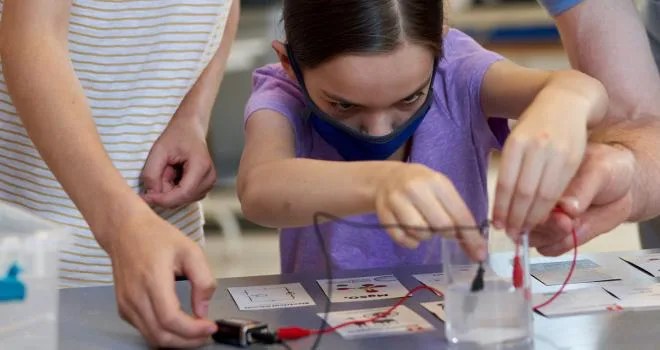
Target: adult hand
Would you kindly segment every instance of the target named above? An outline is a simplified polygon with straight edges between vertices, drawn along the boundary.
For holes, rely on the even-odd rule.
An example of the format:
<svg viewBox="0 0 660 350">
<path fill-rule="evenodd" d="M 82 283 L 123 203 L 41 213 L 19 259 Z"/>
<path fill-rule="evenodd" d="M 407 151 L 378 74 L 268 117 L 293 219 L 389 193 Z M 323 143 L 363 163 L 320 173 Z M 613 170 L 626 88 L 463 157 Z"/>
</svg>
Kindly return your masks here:
<svg viewBox="0 0 660 350">
<path fill-rule="evenodd" d="M 151 345 L 161 347 L 195 347 L 204 344 L 217 329 L 215 323 L 207 319 L 209 304 L 216 287 L 214 279 L 201 248 L 175 228 L 149 210 L 134 216 L 113 235 L 106 246 L 112 261 L 116 297 L 120 316 L 139 330 Z M 182 310 L 175 291 L 175 276 L 186 276 L 192 285 L 191 302 L 194 315 L 189 315 Z"/>
<path fill-rule="evenodd" d="M 216 180 L 216 172 L 205 140 L 206 132 L 193 116 L 183 116 L 181 108 L 173 118 L 164 132 L 153 145 L 142 172 L 141 178 L 144 188 L 143 198 L 149 205 L 167 208 L 176 208 L 203 199 L 212 188 Z"/>
<path fill-rule="evenodd" d="M 545 223 L 535 228 L 530 237 L 530 244 L 536 247 L 539 252 L 544 255 L 556 256 L 564 253 L 573 248 L 572 229 L 576 230 L 579 246 L 601 234 L 609 231 L 627 220 L 632 210 L 632 198 L 630 193 L 635 167 L 635 157 L 631 151 L 621 145 L 593 144 L 588 145 L 584 160 L 578 172 L 569 185 L 559 203 L 564 213 L 553 213 Z"/>
</svg>

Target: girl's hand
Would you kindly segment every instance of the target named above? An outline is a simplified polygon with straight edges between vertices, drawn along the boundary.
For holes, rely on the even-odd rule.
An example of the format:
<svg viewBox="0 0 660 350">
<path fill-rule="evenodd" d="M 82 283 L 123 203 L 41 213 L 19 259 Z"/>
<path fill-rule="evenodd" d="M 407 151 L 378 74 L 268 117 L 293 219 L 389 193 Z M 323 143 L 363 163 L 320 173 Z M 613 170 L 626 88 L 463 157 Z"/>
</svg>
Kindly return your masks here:
<svg viewBox="0 0 660 350">
<path fill-rule="evenodd" d="M 607 95 L 601 84 L 594 80 L 579 73 L 570 71 L 557 73 L 552 77 L 521 116 L 518 124 L 505 144 L 501 161 L 495 198 L 493 218 L 496 227 L 505 228 L 509 234 L 514 236 L 531 229 L 536 225 L 546 220 L 571 180 L 576 173 L 585 153 L 587 138 L 587 128 L 601 120 L 607 108 Z"/>
<path fill-rule="evenodd" d="M 437 229 L 460 226 L 477 227 L 475 221 L 470 211 L 449 179 L 437 172 L 423 165 L 402 163 L 388 174 L 377 188 L 375 199 L 376 210 L 381 223 L 388 225 L 393 224 L 426 228 L 419 230 L 399 228 L 387 228 L 388 233 L 395 242 L 410 248 L 416 248 L 422 240 L 430 239 L 433 228 Z M 463 246 L 470 257 L 475 260 L 484 260 L 486 256 L 486 241 L 481 237 L 479 229 L 443 231 L 445 235 L 455 235 L 463 241 Z"/>
</svg>

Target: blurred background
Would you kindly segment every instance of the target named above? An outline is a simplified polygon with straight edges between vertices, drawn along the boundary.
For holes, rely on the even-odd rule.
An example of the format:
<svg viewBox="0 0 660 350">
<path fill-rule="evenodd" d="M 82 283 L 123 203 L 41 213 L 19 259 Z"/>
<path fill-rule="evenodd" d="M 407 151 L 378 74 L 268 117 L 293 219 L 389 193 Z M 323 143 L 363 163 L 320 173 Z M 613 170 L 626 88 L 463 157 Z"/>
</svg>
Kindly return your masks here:
<svg viewBox="0 0 660 350">
<path fill-rule="evenodd" d="M 233 46 L 224 78 L 213 112 L 208 142 L 218 173 L 216 188 L 203 202 L 206 220 L 207 254 L 216 275 L 222 277 L 269 274 L 279 274 L 279 244 L 277 231 L 259 227 L 243 219 L 235 192 L 235 180 L 244 140 L 242 131 L 243 109 L 251 91 L 251 73 L 256 67 L 277 61 L 271 49 L 271 40 L 284 38 L 280 24 L 281 8 L 280 0 L 241 0 L 241 16 L 237 38 Z M 449 0 L 451 8 L 449 15 L 449 24 L 471 35 L 485 47 L 525 66 L 547 69 L 569 68 L 559 37 L 552 20 L 535 0 Z M 640 249 L 636 225 L 626 224 L 609 234 L 601 236 L 582 247 L 581 251 L 591 252 Z M 491 194 L 496 175 L 498 156 L 493 154 L 489 175 L 489 187 Z"/>
</svg>

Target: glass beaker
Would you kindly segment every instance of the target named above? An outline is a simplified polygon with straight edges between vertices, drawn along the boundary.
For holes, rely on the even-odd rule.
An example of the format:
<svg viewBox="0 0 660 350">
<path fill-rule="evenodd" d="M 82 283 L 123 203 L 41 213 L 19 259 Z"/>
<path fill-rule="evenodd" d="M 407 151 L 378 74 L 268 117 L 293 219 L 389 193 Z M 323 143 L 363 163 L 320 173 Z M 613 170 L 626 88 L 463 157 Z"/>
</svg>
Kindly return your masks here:
<svg viewBox="0 0 660 350">
<path fill-rule="evenodd" d="M 486 260 L 481 263 L 471 261 L 461 246 L 461 231 L 453 238 L 443 238 L 442 250 L 443 270 L 446 284 L 445 303 L 446 320 L 445 330 L 451 349 L 531 349 L 533 345 L 533 322 L 530 287 L 528 244 L 528 237 L 526 233 L 514 241 L 503 230 L 497 230 L 492 225 L 481 229 L 483 236 L 488 239 L 488 255 Z M 480 269 L 482 269 L 483 282 L 475 280 Z"/>
</svg>

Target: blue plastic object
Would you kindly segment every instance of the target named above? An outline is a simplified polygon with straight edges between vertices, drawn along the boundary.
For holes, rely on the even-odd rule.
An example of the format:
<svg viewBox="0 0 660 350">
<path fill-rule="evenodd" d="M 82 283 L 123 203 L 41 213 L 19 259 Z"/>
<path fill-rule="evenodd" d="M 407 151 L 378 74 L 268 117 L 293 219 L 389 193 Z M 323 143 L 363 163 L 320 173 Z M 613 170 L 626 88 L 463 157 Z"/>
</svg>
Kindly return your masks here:
<svg viewBox="0 0 660 350">
<path fill-rule="evenodd" d="M 504 27 L 495 29 L 490 34 L 489 40 L 492 42 L 496 42 L 500 43 L 505 42 L 509 43 L 512 42 L 560 42 L 560 37 L 559 32 L 555 26 L 531 26 L 527 27 L 511 28 Z"/>
<path fill-rule="evenodd" d="M 548 11 L 552 16 L 557 16 L 566 11 L 574 7 L 583 1 L 581 0 L 540 0 L 540 2 Z"/>
<path fill-rule="evenodd" d="M 26 289 L 24 283 L 17 278 L 21 270 L 17 263 L 13 263 L 10 267 L 5 277 L 0 280 L 0 303 L 4 302 L 17 301 L 24 301 L 26 293 Z"/>
</svg>

